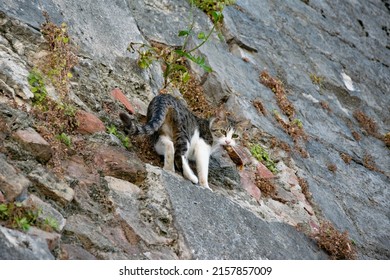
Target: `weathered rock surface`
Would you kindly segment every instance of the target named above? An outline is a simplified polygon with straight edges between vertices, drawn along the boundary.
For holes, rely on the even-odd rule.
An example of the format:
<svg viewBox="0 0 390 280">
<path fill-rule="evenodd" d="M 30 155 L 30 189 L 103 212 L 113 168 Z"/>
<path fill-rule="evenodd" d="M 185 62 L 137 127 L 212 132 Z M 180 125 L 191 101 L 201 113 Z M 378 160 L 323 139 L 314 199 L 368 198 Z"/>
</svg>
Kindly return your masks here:
<svg viewBox="0 0 390 280">
<path fill-rule="evenodd" d="M 59 201 L 61 204 L 65 205 L 72 201 L 74 196 L 74 190 L 68 186 L 69 184 L 55 176 L 54 174 L 42 166 L 39 165 L 28 175 L 30 180 L 34 182 L 36 186 L 42 194 L 47 195 L 47 196 Z"/>
<path fill-rule="evenodd" d="M 48 142 L 38 133 L 33 129 L 29 127 L 29 128 L 22 130 L 17 130 L 14 135 L 15 139 L 22 145 L 24 149 L 32 153 L 36 157 L 38 161 L 45 163 L 50 159 L 52 155 L 52 151 Z"/>
<path fill-rule="evenodd" d="M 39 209 L 41 213 L 39 218 L 46 219 L 51 219 L 55 221 L 58 226 L 56 230 L 60 233 L 64 227 L 66 223 L 66 219 L 62 216 L 62 214 L 50 205 L 50 204 L 43 201 L 40 198 L 33 194 L 31 194 L 27 199 L 23 201 L 23 204 L 27 206 L 35 207 L 35 209 Z"/>
<path fill-rule="evenodd" d="M 151 170 L 157 179 L 153 186 L 160 184 L 165 187 L 171 201 L 176 224 L 192 252 L 192 257 L 196 259 L 312 259 L 326 259 L 327 255 L 319 249 L 311 240 L 288 225 L 276 222 L 272 223 L 264 221 L 253 213 L 236 204 L 228 198 L 218 193 L 211 195 L 209 190 L 194 185 L 177 176 L 173 176 L 159 169 L 155 168 Z"/>
<path fill-rule="evenodd" d="M 26 191 L 31 184 L 31 183 L 24 175 L 19 172 L 3 158 L 3 157 L 0 153 L 0 189 L 3 194 L 8 201 L 13 201 Z"/>
<path fill-rule="evenodd" d="M 51 253 L 45 240 L 38 237 L 33 237 L 29 235 L 16 230 L 8 229 L 0 225 L 0 259 L 5 260 L 31 260 L 35 259 L 48 260 L 54 259 L 54 257 Z"/>
<path fill-rule="evenodd" d="M 45 195 L 50 197 L 48 204 L 65 217 L 58 259 L 183 259 L 188 258 L 211 259 L 247 258 L 274 259 L 324 259 L 328 257 L 308 237 L 296 230 L 296 226 L 307 225 L 311 233 L 316 232 L 320 220 L 330 220 L 340 232 L 347 230 L 357 249 L 359 259 L 390 259 L 390 202 L 390 156 L 381 136 L 390 131 L 389 105 L 390 95 L 389 5 L 384 1 L 272 1 L 238 0 L 236 5 L 225 7 L 221 41 L 215 35 L 197 51 L 215 71 L 206 75 L 195 65 L 191 65 L 193 72 L 200 77 L 208 99 L 213 107 L 221 103 L 237 117 L 249 119 L 252 124 L 250 140 L 261 143 L 275 161 L 280 172 L 274 177 L 261 166 L 249 164 L 240 170 L 222 153 L 214 155 L 210 163 L 210 184 L 214 192 L 202 189 L 175 175 L 143 163 L 135 153 L 96 135 L 77 135 L 81 148 L 62 161 L 65 178 L 51 172 L 49 166 L 38 166 L 38 161 L 45 162 L 11 137 L 17 131 L 33 126 L 34 120 L 19 107 L 13 108 L 13 100 L 20 104 L 32 96 L 26 78 L 42 48 L 43 39 L 38 31 L 44 19 L 39 5 L 33 1 L 17 0 L 0 1 L 0 103 L 0 152 L 6 156 L 0 158 L 0 184 L 5 200 L 12 200 L 30 187 L 45 204 Z M 148 102 L 157 94 L 163 82 L 160 66 L 157 62 L 149 70 L 140 70 L 135 61 L 136 55 L 125 50 L 130 42 L 157 42 L 176 47 L 183 43 L 177 32 L 186 28 L 190 8 L 187 0 L 158 1 L 154 0 L 118 1 L 109 4 L 105 1 L 43 0 L 41 6 L 57 24 L 67 22 L 71 36 L 80 46 L 80 63 L 73 70 L 70 97 L 78 107 L 95 115 L 106 125 L 119 125 L 118 111 L 127 110 L 145 116 Z M 295 108 L 293 119 L 300 121 L 307 136 L 298 151 L 294 141 L 275 118 L 279 111 L 274 92 L 261 83 L 259 73 L 265 70 L 282 81 L 289 100 Z M 10 259 L 51 258 L 46 241 L 0 227 L 0 257 Z M 263 177 L 269 177 L 275 185 L 275 195 L 266 197 L 255 184 L 255 173 Z M 360 110 L 377 124 L 376 134 L 368 133 L 354 116 Z M 203 12 L 195 9 L 195 32 L 210 30 L 211 22 Z M 31 250 L 9 241 L 10 232 L 28 239 L 35 247 Z M 119 87 L 128 101 L 118 101 L 112 98 L 111 91 Z M 312 197 L 310 203 L 303 193 L 301 179 L 305 179 Z M 252 100 L 262 102 L 266 114 L 259 113 Z M 290 147 L 287 151 L 275 145 L 274 138 Z M 194 37 L 188 43 L 194 46 Z"/>
</svg>

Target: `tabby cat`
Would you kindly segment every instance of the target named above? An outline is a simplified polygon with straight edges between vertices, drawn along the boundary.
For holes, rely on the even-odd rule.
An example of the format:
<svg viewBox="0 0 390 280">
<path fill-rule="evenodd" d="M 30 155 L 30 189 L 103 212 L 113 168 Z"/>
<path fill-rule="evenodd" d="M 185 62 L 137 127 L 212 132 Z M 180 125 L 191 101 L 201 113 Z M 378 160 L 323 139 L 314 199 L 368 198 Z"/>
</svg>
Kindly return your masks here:
<svg viewBox="0 0 390 280">
<path fill-rule="evenodd" d="M 221 145 L 227 145 L 234 146 L 238 137 L 233 127 L 233 121 L 222 112 L 218 113 L 216 117 L 209 120 L 200 118 L 196 116 L 178 99 L 168 94 L 163 94 L 155 96 L 148 107 L 147 116 L 147 123 L 143 126 L 136 124 L 130 116 L 125 113 L 120 113 L 120 118 L 124 125 L 125 131 L 131 135 L 149 135 L 158 154 L 164 156 L 164 170 L 175 171 L 175 168 L 183 172 L 184 177 L 196 184 L 209 188 L 208 181 L 208 172 L 210 155 Z M 194 160 L 196 163 L 197 177 L 194 173 L 189 164 L 189 160 Z"/>
</svg>

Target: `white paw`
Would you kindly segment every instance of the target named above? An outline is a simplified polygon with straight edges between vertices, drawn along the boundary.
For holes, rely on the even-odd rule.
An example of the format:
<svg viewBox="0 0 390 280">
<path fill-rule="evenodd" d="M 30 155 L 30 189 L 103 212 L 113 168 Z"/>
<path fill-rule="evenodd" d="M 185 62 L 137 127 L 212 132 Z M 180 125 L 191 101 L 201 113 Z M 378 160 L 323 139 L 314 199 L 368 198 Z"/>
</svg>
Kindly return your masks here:
<svg viewBox="0 0 390 280">
<path fill-rule="evenodd" d="M 213 191 L 209 186 L 207 181 L 202 181 L 201 179 L 200 183 L 200 187 L 201 186 L 208 189 L 213 192 Z"/>
<path fill-rule="evenodd" d="M 188 179 L 195 184 L 199 184 L 197 183 L 199 182 L 197 177 L 194 175 L 190 175 Z"/>
</svg>

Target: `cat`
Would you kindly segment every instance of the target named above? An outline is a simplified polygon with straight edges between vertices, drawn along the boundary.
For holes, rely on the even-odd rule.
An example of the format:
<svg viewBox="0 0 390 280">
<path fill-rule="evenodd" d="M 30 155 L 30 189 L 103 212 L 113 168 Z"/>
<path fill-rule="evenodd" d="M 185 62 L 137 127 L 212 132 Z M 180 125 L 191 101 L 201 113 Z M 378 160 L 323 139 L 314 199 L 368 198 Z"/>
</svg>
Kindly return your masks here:
<svg viewBox="0 0 390 280">
<path fill-rule="evenodd" d="M 183 176 L 192 182 L 206 188 L 210 189 L 208 182 L 208 174 L 210 155 L 220 147 L 225 145 L 234 146 L 239 136 L 235 131 L 234 126 L 234 121 L 230 118 L 221 110 L 217 113 L 215 118 L 207 119 L 203 119 L 196 116 L 186 107 L 184 103 L 172 95 L 166 94 L 160 94 L 153 98 L 148 107 L 147 114 L 147 123 L 143 126 L 136 124 L 128 114 L 120 112 L 119 116 L 124 126 L 125 131 L 131 135 L 150 135 L 156 151 L 159 155 L 164 156 L 164 162 L 163 169 L 174 172 L 175 168 L 183 173 Z M 189 160 L 194 160 L 196 164 L 197 176 L 194 173 L 189 164 Z"/>
</svg>

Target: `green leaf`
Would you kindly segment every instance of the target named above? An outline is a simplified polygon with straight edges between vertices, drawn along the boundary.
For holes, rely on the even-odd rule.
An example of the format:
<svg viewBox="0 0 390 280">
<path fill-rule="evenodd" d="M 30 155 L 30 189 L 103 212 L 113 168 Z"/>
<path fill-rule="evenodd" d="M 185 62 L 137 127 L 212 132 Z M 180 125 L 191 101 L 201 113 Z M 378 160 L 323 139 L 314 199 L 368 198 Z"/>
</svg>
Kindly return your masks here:
<svg viewBox="0 0 390 280">
<path fill-rule="evenodd" d="M 213 72 L 213 70 L 210 66 L 204 65 L 200 66 L 207 72 L 209 73 Z"/>
<path fill-rule="evenodd" d="M 221 12 L 213 11 L 211 14 L 214 22 L 216 23 L 222 21 L 223 17 L 222 13 Z"/>
<path fill-rule="evenodd" d="M 198 35 L 198 39 L 200 39 L 204 40 L 206 37 L 205 33 L 204 32 L 200 32 Z"/>
<path fill-rule="evenodd" d="M 182 77 L 182 81 L 185 83 L 187 83 L 188 82 L 190 78 L 190 73 L 189 75 L 188 71 L 187 71 L 183 73 Z"/>
<path fill-rule="evenodd" d="M 181 50 L 175 50 L 176 53 L 182 56 L 187 58 L 195 63 L 205 70 L 205 71 L 209 73 L 213 71 L 211 67 L 205 64 L 205 58 L 203 57 L 196 57 L 185 51 Z"/>
<path fill-rule="evenodd" d="M 180 30 L 178 34 L 179 37 L 186 36 L 187 36 L 191 33 L 190 32 L 189 30 Z"/>
<path fill-rule="evenodd" d="M 181 56 L 185 56 L 186 52 L 182 50 L 175 50 L 175 52 Z"/>
</svg>

